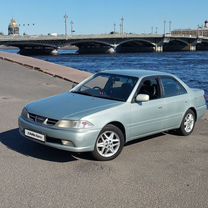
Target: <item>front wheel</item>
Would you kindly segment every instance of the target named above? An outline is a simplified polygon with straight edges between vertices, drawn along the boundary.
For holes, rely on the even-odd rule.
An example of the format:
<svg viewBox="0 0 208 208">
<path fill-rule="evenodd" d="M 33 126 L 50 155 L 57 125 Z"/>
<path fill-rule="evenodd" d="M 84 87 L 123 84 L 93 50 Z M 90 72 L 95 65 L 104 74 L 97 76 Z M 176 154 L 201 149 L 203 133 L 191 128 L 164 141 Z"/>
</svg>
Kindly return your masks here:
<svg viewBox="0 0 208 208">
<path fill-rule="evenodd" d="M 178 130 L 179 134 L 185 136 L 186 136 L 190 135 L 193 131 L 195 124 L 195 120 L 196 116 L 194 112 L 190 109 L 185 113 L 185 114 L 180 127 Z"/>
<path fill-rule="evenodd" d="M 124 136 L 121 130 L 117 127 L 113 125 L 109 124 L 102 129 L 97 139 L 95 145 L 93 153 L 92 151 L 93 157 L 97 160 L 104 161 L 111 160 L 117 157 L 120 153 L 121 152 L 124 145 Z"/>
</svg>

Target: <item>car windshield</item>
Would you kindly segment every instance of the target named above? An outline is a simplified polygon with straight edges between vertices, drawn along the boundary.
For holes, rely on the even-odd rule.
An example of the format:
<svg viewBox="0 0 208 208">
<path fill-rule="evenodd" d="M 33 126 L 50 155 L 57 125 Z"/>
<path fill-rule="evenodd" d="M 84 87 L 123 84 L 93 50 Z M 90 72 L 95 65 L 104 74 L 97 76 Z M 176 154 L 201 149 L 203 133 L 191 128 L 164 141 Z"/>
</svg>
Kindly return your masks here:
<svg viewBox="0 0 208 208">
<path fill-rule="evenodd" d="M 83 95 L 96 97 L 107 99 L 122 101 L 126 101 L 138 80 L 138 78 L 134 77 L 121 75 L 113 74 L 102 73 L 98 73 L 93 76 L 93 77 L 78 88 L 70 92 L 74 93 L 83 94 Z"/>
</svg>

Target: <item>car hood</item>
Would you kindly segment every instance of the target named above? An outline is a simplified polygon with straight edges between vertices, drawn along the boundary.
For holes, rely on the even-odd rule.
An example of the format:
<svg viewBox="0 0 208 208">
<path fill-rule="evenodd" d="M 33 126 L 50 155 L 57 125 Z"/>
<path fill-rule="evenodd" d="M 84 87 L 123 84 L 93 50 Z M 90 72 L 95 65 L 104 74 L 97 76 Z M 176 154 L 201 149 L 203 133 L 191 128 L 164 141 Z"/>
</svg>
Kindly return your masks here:
<svg viewBox="0 0 208 208">
<path fill-rule="evenodd" d="M 122 104 L 122 102 L 111 100 L 99 98 L 83 95 L 67 92 L 61 94 L 37 101 L 27 105 L 26 108 L 27 109 L 29 113 L 31 113 L 42 116 L 59 120 L 62 119 L 81 119 L 81 118 L 94 113 L 117 106 Z"/>
</svg>

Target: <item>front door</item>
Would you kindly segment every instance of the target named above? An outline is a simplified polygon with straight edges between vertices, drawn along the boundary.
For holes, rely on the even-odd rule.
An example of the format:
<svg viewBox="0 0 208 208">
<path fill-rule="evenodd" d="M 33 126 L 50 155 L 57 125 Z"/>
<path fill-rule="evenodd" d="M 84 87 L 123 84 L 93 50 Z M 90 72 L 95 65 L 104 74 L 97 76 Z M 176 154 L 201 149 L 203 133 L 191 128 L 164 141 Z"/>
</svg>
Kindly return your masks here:
<svg viewBox="0 0 208 208">
<path fill-rule="evenodd" d="M 149 95 L 150 99 L 150 101 L 137 103 L 137 102 L 132 103 L 131 108 L 131 123 L 130 125 L 131 139 L 137 138 L 135 137 L 151 134 L 153 134 L 162 130 L 163 128 L 164 110 L 163 103 L 163 99 L 161 99 L 161 92 L 159 84 L 159 80 L 155 77 L 149 77 L 151 78 L 146 78 L 142 80 L 137 92 L 137 96 L 139 94 L 145 94 Z"/>
</svg>

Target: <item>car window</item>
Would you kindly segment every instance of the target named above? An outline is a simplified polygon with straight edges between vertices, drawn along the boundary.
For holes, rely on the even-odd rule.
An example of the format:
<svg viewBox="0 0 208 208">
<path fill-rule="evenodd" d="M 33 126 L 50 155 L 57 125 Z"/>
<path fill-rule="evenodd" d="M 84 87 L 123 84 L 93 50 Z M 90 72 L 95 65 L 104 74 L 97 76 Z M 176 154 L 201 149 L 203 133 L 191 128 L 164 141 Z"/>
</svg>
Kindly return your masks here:
<svg viewBox="0 0 208 208">
<path fill-rule="evenodd" d="M 115 74 L 99 73 L 93 77 L 82 85 L 75 91 L 71 91 L 74 93 L 84 94 L 85 95 L 97 97 L 109 99 L 122 101 L 126 101 L 138 80 L 138 78 L 134 77 L 127 76 Z"/>
<path fill-rule="evenodd" d="M 153 78 L 145 78 L 140 85 L 139 88 L 138 94 L 145 94 L 149 95 L 150 99 L 151 100 L 155 99 L 160 98 L 161 92 L 160 94 L 160 89 L 159 84 L 157 79 L 152 77 Z"/>
<path fill-rule="evenodd" d="M 168 97 L 180 95 L 187 93 L 184 87 L 176 80 L 172 78 L 161 78 L 162 83 L 163 87 L 163 97 Z"/>
</svg>

